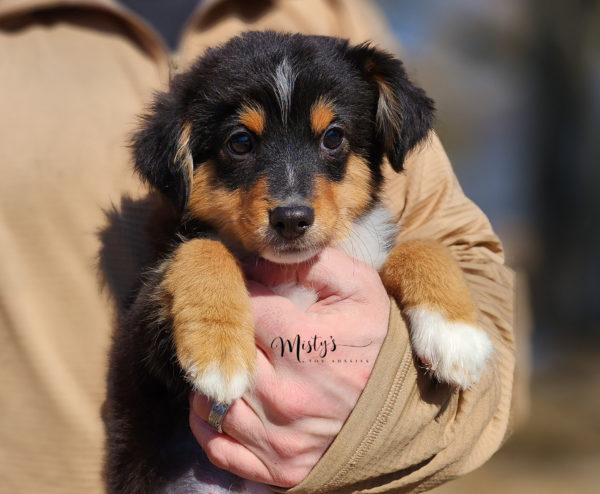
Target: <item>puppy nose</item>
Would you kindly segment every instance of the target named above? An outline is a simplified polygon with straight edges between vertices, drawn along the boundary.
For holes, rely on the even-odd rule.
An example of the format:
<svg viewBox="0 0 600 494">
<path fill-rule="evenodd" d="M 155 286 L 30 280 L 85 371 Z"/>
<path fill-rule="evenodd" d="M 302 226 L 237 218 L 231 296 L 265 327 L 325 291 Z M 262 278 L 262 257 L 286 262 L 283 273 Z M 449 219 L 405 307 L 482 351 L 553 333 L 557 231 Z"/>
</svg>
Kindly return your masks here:
<svg viewBox="0 0 600 494">
<path fill-rule="evenodd" d="M 314 212 L 313 208 L 305 206 L 292 206 L 290 207 L 277 207 L 270 211 L 269 217 L 271 226 L 282 236 L 290 241 L 303 235 L 314 222 Z"/>
</svg>

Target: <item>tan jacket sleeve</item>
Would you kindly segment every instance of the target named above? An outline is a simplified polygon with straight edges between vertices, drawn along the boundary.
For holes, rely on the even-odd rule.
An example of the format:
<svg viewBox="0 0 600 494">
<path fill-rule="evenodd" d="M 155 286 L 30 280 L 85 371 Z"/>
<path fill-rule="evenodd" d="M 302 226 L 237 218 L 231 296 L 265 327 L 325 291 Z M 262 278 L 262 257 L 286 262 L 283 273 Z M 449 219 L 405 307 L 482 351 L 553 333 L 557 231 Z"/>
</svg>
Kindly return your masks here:
<svg viewBox="0 0 600 494">
<path fill-rule="evenodd" d="M 399 239 L 420 238 L 437 239 L 449 248 L 461 265 L 479 310 L 479 322 L 491 337 L 495 347 L 494 363 L 480 383 L 468 391 L 460 392 L 433 382 L 415 362 L 409 345 L 407 329 L 396 304 L 392 303 L 388 333 L 370 379 L 354 410 L 335 441 L 305 481 L 287 492 L 294 493 L 338 492 L 346 493 L 420 492 L 473 469 L 485 462 L 501 445 L 507 433 L 511 399 L 514 353 L 512 329 L 513 277 L 511 271 L 504 267 L 501 246 L 483 213 L 463 194 L 437 136 L 432 135 L 428 143 L 409 157 L 404 174 L 396 175 L 388 168 L 387 204 L 396 212 L 403 229 Z"/>
</svg>

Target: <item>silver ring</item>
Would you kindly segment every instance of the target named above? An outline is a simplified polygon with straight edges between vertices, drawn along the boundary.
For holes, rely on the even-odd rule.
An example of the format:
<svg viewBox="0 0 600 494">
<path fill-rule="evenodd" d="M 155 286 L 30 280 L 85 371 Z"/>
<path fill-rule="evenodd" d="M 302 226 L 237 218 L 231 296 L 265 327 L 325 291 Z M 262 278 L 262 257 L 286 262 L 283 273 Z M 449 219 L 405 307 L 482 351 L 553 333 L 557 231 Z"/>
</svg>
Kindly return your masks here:
<svg viewBox="0 0 600 494">
<path fill-rule="evenodd" d="M 226 403 L 214 401 L 212 405 L 208 418 L 208 424 L 215 430 L 220 433 L 223 433 L 222 427 L 222 423 L 226 414 L 231 406 L 231 403 L 228 404 Z"/>
</svg>

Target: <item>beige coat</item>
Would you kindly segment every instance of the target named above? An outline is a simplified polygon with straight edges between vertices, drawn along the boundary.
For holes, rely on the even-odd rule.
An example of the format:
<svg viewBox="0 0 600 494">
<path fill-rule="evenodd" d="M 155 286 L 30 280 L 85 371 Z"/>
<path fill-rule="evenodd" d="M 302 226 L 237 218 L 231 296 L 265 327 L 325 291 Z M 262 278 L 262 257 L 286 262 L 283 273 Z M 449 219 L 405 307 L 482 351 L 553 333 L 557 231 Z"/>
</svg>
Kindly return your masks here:
<svg viewBox="0 0 600 494">
<path fill-rule="evenodd" d="M 112 317 L 108 293 L 100 294 L 95 263 L 100 244 L 96 234 L 105 221 L 103 210 L 119 204 L 123 193 L 138 197 L 145 192 L 131 172 L 125 142 L 153 89 L 166 87 L 170 67 L 183 67 L 206 47 L 248 28 L 269 28 L 349 37 L 356 42 L 371 38 L 390 48 L 392 42 L 374 11 L 357 0 L 276 0 L 272 2 L 207 1 L 188 24 L 177 57 L 169 57 L 159 38 L 140 20 L 108 0 L 0 0 L 0 213 L 0 491 L 10 493 L 99 493 L 103 435 L 100 414 Z M 436 238 L 449 246 L 463 268 L 480 310 L 480 321 L 496 345 L 496 366 L 474 390 L 450 393 L 431 384 L 414 365 L 403 320 L 394 304 L 389 331 L 368 385 L 342 431 L 306 480 L 290 492 L 399 492 L 422 489 L 473 469 L 489 458 L 503 442 L 509 426 L 514 355 L 512 327 L 512 274 L 503 264 L 502 248 L 484 215 L 463 195 L 437 137 L 432 136 L 430 142 L 408 160 L 405 174 L 391 178 L 387 191 L 390 206 L 400 215 L 404 237 Z M 124 279 L 135 273 L 136 253 L 124 248 L 115 254 Z M 133 234 L 128 225 L 122 225 L 124 236 Z"/>
</svg>

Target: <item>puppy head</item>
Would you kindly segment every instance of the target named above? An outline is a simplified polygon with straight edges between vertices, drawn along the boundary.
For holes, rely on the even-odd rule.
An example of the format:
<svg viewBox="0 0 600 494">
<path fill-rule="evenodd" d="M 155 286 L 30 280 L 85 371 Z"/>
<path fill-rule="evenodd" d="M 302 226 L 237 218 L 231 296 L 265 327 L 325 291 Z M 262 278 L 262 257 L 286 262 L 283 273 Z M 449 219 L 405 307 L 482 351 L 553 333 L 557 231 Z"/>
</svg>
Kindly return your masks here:
<svg viewBox="0 0 600 494">
<path fill-rule="evenodd" d="M 431 128 L 433 105 L 423 92 L 410 83 L 401 63 L 392 56 L 367 45 L 351 47 L 346 41 L 327 37 L 276 34 L 272 32 L 250 32 L 231 40 L 221 47 L 207 51 L 189 71 L 175 78 L 169 92 L 159 94 L 133 141 L 136 170 L 151 184 L 163 192 L 186 218 L 196 219 L 216 230 L 223 242 L 277 262 L 301 262 L 348 235 L 353 222 L 365 214 L 375 202 L 382 177 L 381 162 L 385 154 L 395 170 L 400 171 L 407 153 L 425 137 Z"/>
</svg>

